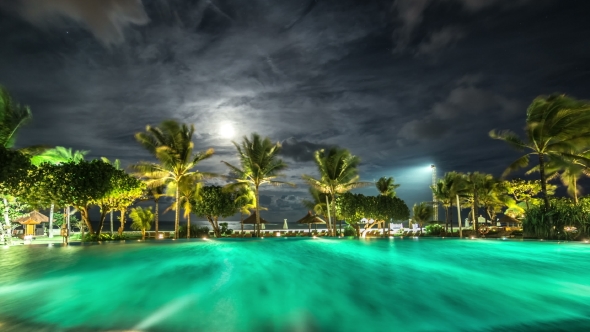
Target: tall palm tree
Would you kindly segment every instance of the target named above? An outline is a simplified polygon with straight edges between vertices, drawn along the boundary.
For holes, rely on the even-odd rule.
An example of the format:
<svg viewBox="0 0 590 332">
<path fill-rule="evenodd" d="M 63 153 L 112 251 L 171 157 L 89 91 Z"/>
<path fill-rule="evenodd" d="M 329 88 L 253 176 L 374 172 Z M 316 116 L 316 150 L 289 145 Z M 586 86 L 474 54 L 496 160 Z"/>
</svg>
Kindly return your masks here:
<svg viewBox="0 0 590 332">
<path fill-rule="evenodd" d="M 434 212 L 432 206 L 426 202 L 420 202 L 422 203 L 414 204 L 413 209 L 413 215 L 414 221 L 418 223 L 420 226 L 420 228 L 422 228 L 424 223 L 428 222 L 433 216 Z"/>
<path fill-rule="evenodd" d="M 336 147 L 332 147 L 327 151 L 323 149 L 316 151 L 314 156 L 321 177 L 317 179 L 309 175 L 302 175 L 302 178 L 311 186 L 330 197 L 330 204 L 332 207 L 328 209 L 336 220 L 336 208 L 335 203 L 336 195 L 347 192 L 353 189 L 372 185 L 373 183 L 359 181 L 358 168 L 361 159 L 351 154 L 349 150 Z M 328 217 L 328 227 L 332 236 L 336 236 L 336 222 L 331 222 Z"/>
<path fill-rule="evenodd" d="M 200 174 L 203 176 L 213 177 L 215 174 L 200 172 L 194 169 L 200 162 L 211 157 L 215 151 L 211 148 L 202 152 L 193 153 L 194 147 L 192 140 L 194 132 L 194 125 L 180 124 L 173 120 L 168 120 L 161 123 L 159 127 L 153 127 L 148 125 L 145 132 L 135 133 L 136 140 L 158 160 L 158 163 L 148 162 L 142 162 L 132 165 L 132 169 L 141 177 L 145 180 L 149 188 L 158 187 L 170 184 L 176 184 L 175 197 L 175 237 L 177 240 L 178 236 L 180 214 L 180 193 L 178 183 L 182 181 L 184 177 Z"/>
<path fill-rule="evenodd" d="M 537 97 L 528 108 L 525 129 L 526 141 L 522 140 L 514 133 L 510 131 L 497 132 L 493 129 L 489 134 L 491 138 L 503 140 L 519 151 L 531 151 L 516 160 L 506 169 L 503 176 L 517 169 L 528 166 L 531 155 L 537 155 L 545 210 L 549 210 L 549 201 L 547 191 L 547 178 L 545 168 L 547 161 L 553 158 L 575 157 L 583 161 L 586 165 L 590 164 L 590 160 L 584 157 L 572 156 L 571 152 L 576 150 L 583 146 L 587 146 L 590 139 L 590 104 L 561 95 L 554 95 L 549 97 L 543 96 Z"/>
<path fill-rule="evenodd" d="M 478 236 L 478 232 L 479 224 L 477 216 L 479 208 L 481 204 L 480 197 L 484 191 L 485 186 L 489 185 L 493 180 L 493 175 L 476 172 L 472 173 L 468 173 L 464 176 L 466 187 L 466 191 L 468 196 L 467 201 L 471 203 L 471 211 L 474 224 L 474 229 L 476 238 Z"/>
<path fill-rule="evenodd" d="M 380 194 L 381 195 L 393 197 L 397 196 L 396 195 L 396 189 L 401 186 L 400 184 L 396 184 L 394 178 L 392 177 L 382 177 L 378 179 L 378 180 L 375 184 L 376 187 Z"/>
<path fill-rule="evenodd" d="M 452 214 L 452 206 L 455 196 L 450 192 L 449 183 L 444 180 L 446 179 L 439 179 L 439 181 L 434 185 L 430 187 L 437 201 L 441 203 L 445 210 L 445 233 L 448 232 L 449 218 L 450 211 Z M 451 230 L 452 228 L 452 218 L 451 221 Z"/>
<path fill-rule="evenodd" d="M 240 213 L 240 219 L 241 231 L 244 232 L 243 225 L 244 227 L 243 220 L 243 214 L 249 215 L 256 210 L 256 198 L 255 193 L 250 186 L 240 186 L 237 191 L 235 200 L 237 208 Z M 259 210 L 266 210 L 268 209 L 260 206 Z"/>
<path fill-rule="evenodd" d="M 162 197 L 166 195 L 165 190 L 165 186 L 159 186 L 155 187 L 147 187 L 145 195 L 146 198 L 154 201 L 155 205 L 154 217 L 155 231 L 155 238 L 159 240 L 159 202 Z"/>
<path fill-rule="evenodd" d="M 140 207 L 137 207 L 130 210 L 129 216 L 132 220 L 131 228 L 135 230 L 141 230 L 142 234 L 142 239 L 145 240 L 145 231 L 151 228 L 151 224 L 154 218 L 154 214 L 152 212 L 150 207 L 144 209 Z"/>
<path fill-rule="evenodd" d="M 229 188 L 238 188 L 243 186 L 247 186 L 254 190 L 255 198 L 255 206 L 257 235 L 260 236 L 260 207 L 259 190 L 261 185 L 268 184 L 277 186 L 284 185 L 296 186 L 294 184 L 275 180 L 278 177 L 283 175 L 279 173 L 287 168 L 287 164 L 282 160 L 277 158 L 282 145 L 278 142 L 273 144 L 269 137 L 263 139 L 258 133 L 252 133 L 250 138 L 244 136 L 241 144 L 232 141 L 237 150 L 241 168 L 235 166 L 223 161 L 222 162 L 230 168 L 231 172 L 235 174 L 237 178 L 235 183 L 229 185 Z"/>
<path fill-rule="evenodd" d="M 199 199 L 199 193 L 202 186 L 202 175 L 197 173 L 183 178 L 178 184 L 172 183 L 167 186 L 167 196 L 174 196 L 178 188 L 180 202 L 180 206 L 184 211 L 183 217 L 187 220 L 187 239 L 190 238 L 190 216 L 193 211 L 194 213 L 194 206 Z M 177 207 L 174 202 L 169 209 L 173 210 Z"/>
</svg>

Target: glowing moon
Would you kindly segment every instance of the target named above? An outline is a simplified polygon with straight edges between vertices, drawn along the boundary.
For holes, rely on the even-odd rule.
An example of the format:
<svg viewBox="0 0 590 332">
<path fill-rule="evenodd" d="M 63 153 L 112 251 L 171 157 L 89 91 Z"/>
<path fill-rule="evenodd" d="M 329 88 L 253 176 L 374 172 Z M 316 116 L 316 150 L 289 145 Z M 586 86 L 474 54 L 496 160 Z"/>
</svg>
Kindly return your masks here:
<svg viewBox="0 0 590 332">
<path fill-rule="evenodd" d="M 231 138 L 235 135 L 235 131 L 233 125 L 230 123 L 222 123 L 219 130 L 219 134 L 224 138 Z"/>
</svg>

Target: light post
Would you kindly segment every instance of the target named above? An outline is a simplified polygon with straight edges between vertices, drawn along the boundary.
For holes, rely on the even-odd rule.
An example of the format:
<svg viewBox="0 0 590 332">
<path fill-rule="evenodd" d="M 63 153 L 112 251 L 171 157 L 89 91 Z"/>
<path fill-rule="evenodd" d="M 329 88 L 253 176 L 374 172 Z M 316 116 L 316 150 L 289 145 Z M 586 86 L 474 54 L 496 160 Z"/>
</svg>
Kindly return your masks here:
<svg viewBox="0 0 590 332">
<path fill-rule="evenodd" d="M 432 198 L 433 204 L 433 221 L 438 221 L 438 205 L 436 196 L 433 190 L 433 200 Z M 431 166 L 432 174 L 432 186 L 435 187 L 437 178 L 436 177 L 436 167 L 433 163 Z"/>
</svg>

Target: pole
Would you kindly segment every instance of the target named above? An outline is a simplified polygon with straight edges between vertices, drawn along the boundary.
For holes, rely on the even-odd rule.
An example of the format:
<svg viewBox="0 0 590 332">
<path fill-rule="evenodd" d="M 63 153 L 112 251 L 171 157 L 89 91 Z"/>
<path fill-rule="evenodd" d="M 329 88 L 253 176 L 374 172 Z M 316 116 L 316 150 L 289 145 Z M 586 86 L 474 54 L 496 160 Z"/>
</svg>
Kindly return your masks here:
<svg viewBox="0 0 590 332">
<path fill-rule="evenodd" d="M 69 245 L 70 235 L 70 231 L 71 227 L 70 222 L 70 208 L 68 205 L 66 208 L 66 220 L 67 224 L 66 235 L 66 245 Z"/>
<path fill-rule="evenodd" d="M 459 228 L 459 233 L 461 239 L 462 237 L 462 226 L 461 215 L 460 204 L 459 197 L 460 196 L 456 195 L 457 205 L 457 212 Z"/>
<path fill-rule="evenodd" d="M 110 231 L 112 237 L 113 234 L 113 210 L 111 210 L 110 213 Z"/>
<path fill-rule="evenodd" d="M 332 229 L 331 224 L 330 207 L 328 200 L 328 196 L 326 194 L 326 200 L 328 216 L 328 223 L 329 233 L 331 233 Z"/>
<path fill-rule="evenodd" d="M 54 204 L 51 204 L 50 212 L 49 225 L 48 236 L 49 238 L 53 238 L 53 226 L 54 208 Z"/>
</svg>

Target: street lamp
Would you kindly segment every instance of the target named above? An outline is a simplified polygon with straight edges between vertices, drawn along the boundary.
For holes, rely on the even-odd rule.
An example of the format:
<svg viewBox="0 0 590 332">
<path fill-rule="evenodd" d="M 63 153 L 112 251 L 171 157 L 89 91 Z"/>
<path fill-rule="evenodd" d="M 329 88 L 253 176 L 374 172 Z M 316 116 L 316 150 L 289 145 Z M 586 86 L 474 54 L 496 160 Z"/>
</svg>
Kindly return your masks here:
<svg viewBox="0 0 590 332">
<path fill-rule="evenodd" d="M 433 200 L 432 198 L 433 204 L 433 221 L 438 221 L 438 206 L 437 199 L 433 190 Z M 436 167 L 433 163 L 431 166 L 432 174 L 432 186 L 435 187 L 436 185 Z"/>
</svg>

